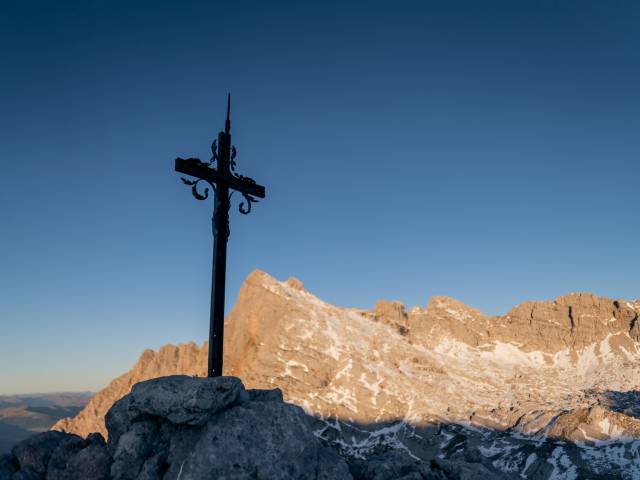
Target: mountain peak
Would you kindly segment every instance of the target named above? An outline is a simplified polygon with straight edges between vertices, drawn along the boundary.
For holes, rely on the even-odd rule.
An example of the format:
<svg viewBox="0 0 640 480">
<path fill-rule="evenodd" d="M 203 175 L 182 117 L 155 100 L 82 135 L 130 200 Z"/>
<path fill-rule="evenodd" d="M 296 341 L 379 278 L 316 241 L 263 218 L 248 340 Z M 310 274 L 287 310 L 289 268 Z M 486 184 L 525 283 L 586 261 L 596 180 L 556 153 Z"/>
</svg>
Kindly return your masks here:
<svg viewBox="0 0 640 480">
<path fill-rule="evenodd" d="M 527 340 L 538 348 L 544 348 L 556 352 L 564 348 L 584 348 L 609 336 L 618 334 L 630 336 L 634 341 L 638 341 L 637 313 L 632 304 L 624 300 L 615 300 L 583 292 L 561 296 L 552 301 L 524 302 L 510 311 L 503 317 L 496 317 L 495 322 L 499 330 L 512 339 Z"/>
<path fill-rule="evenodd" d="M 484 428 L 546 438 L 557 418 L 563 419 L 552 435 L 576 439 L 581 427 L 590 433 L 599 423 L 617 426 L 599 431 L 597 439 L 608 439 L 624 425 L 636 425 L 626 413 L 604 405 L 612 414 L 589 409 L 607 395 L 640 389 L 636 366 L 640 360 L 636 304 L 585 293 L 573 293 L 549 301 L 523 302 L 503 316 L 490 317 L 450 297 L 434 296 L 425 308 L 406 310 L 401 302 L 380 300 L 372 310 L 338 307 L 328 304 L 303 288 L 299 280 L 278 281 L 264 272 L 254 270 L 241 287 L 237 302 L 226 319 L 225 342 L 225 374 L 237 376 L 251 389 L 281 388 L 285 399 L 318 416 L 359 423 L 400 421 L 424 424 L 439 423 Z M 57 428 L 85 435 L 94 430 L 104 431 L 104 415 L 113 402 L 129 392 L 134 383 L 159 376 L 178 374 L 205 376 L 207 347 L 190 344 L 163 346 L 158 353 L 145 351 L 135 367 L 98 394 L 78 417 L 60 422 Z M 635 426 L 623 430 L 635 436 Z"/>
<path fill-rule="evenodd" d="M 460 321 L 479 321 L 484 320 L 487 318 L 482 312 L 459 301 L 451 297 L 445 296 L 434 296 L 429 301 L 426 308 L 427 314 L 436 315 L 448 315 Z"/>
</svg>

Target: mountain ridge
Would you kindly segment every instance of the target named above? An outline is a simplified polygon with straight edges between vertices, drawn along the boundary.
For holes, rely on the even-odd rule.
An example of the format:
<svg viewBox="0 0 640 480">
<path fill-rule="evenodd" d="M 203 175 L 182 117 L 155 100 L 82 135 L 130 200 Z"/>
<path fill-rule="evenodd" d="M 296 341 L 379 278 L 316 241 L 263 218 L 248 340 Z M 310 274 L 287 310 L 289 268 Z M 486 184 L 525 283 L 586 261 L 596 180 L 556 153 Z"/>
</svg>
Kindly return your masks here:
<svg viewBox="0 0 640 480">
<path fill-rule="evenodd" d="M 446 423 L 468 429 L 486 428 L 509 433 L 510 439 L 560 439 L 592 446 L 638 438 L 638 413 L 632 408 L 615 408 L 609 398 L 626 399 L 640 388 L 639 301 L 612 300 L 587 293 L 573 293 L 549 301 L 521 303 L 502 316 L 490 317 L 449 297 L 433 297 L 425 308 L 406 309 L 400 302 L 380 301 L 372 310 L 334 307 L 305 290 L 300 280 L 277 281 L 263 272 L 255 271 L 244 282 L 235 305 L 225 321 L 225 374 L 240 377 L 249 388 L 265 389 L 279 387 L 286 400 L 321 418 L 354 423 L 406 422 L 413 424 Z M 103 419 L 107 409 L 138 381 L 171 374 L 205 375 L 207 348 L 191 343 L 176 346 L 164 345 L 157 353 L 147 349 L 131 371 L 122 375 L 95 396 L 77 417 L 60 421 L 54 428 L 84 435 L 96 430 L 106 435 Z"/>
</svg>

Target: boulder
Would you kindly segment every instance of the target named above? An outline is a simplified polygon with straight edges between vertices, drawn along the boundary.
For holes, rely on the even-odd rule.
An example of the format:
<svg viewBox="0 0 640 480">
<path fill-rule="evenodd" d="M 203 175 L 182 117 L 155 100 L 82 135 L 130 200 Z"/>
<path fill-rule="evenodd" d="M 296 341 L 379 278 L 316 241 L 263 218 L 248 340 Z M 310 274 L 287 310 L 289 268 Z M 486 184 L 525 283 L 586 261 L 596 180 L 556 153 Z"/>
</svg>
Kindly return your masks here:
<svg viewBox="0 0 640 480">
<path fill-rule="evenodd" d="M 351 479 L 346 462 L 331 449 L 322 445 L 313 433 L 309 417 L 300 408 L 283 402 L 281 392 L 277 390 L 246 391 L 240 380 L 234 377 L 196 378 L 185 376 L 171 376 L 138 383 L 131 393 L 116 403 L 107 415 L 108 447 L 113 456 L 111 476 L 114 480 L 178 478 L 182 480 L 258 478 L 271 479 Z"/>
<path fill-rule="evenodd" d="M 13 455 L 9 454 L 0 455 L 0 480 L 10 479 L 19 467 Z"/>
<path fill-rule="evenodd" d="M 213 421 L 208 423 L 194 444 L 174 443 L 170 446 L 169 458 L 171 465 L 181 466 L 184 479 L 227 478 L 301 479 L 346 479 L 350 477 L 346 463 L 333 451 L 322 446 L 309 428 L 308 420 L 302 409 L 285 403 L 260 401 L 262 402 L 248 402 L 222 413 Z"/>
<path fill-rule="evenodd" d="M 133 422 L 147 418 L 161 418 L 173 424 L 202 425 L 213 415 L 232 404 L 248 398 L 248 394 L 237 377 L 201 378 L 179 375 L 173 375 L 140 382 L 133 386 L 131 393 L 114 404 L 107 414 L 105 420 L 109 436 L 109 449 L 112 455 L 115 454 L 115 448 L 121 435 L 128 429 Z M 132 433 L 128 437 L 130 442 Z"/>
<path fill-rule="evenodd" d="M 0 480 L 110 480 L 111 457 L 107 450 L 106 443 L 100 434 L 94 434 L 85 440 L 76 435 L 60 432 L 50 431 L 34 435 L 15 446 L 11 455 L 0 456 Z"/>
<path fill-rule="evenodd" d="M 176 375 L 140 382 L 134 386 L 131 393 L 131 399 L 127 406 L 129 415 L 132 420 L 145 416 L 160 417 L 174 424 L 202 425 L 213 415 L 248 395 L 238 377 L 200 378 L 181 375 Z"/>
<path fill-rule="evenodd" d="M 166 478 L 178 478 L 182 480 L 255 478 L 260 479 L 352 479 L 346 463 L 333 449 L 322 444 L 313 432 L 312 421 L 301 408 L 283 402 L 281 390 L 246 390 L 240 380 L 234 377 L 200 378 L 180 375 L 158 378 L 133 385 L 132 392 L 116 402 L 107 415 L 108 444 L 99 433 L 90 434 L 86 440 L 76 435 L 55 431 L 35 435 L 17 445 L 10 455 L 0 457 L 0 480 L 160 480 Z"/>
<path fill-rule="evenodd" d="M 385 453 L 372 456 L 365 460 L 360 460 L 352 462 L 349 467 L 352 475 L 355 480 L 445 480 L 450 477 L 446 475 L 442 467 L 435 461 L 428 463 L 419 461 L 400 451 L 390 451 Z"/>
<path fill-rule="evenodd" d="M 59 447 L 66 449 L 77 440 L 82 441 L 82 439 L 76 435 L 59 432 L 50 431 L 32 436 L 19 443 L 13 448 L 12 453 L 22 471 L 30 471 L 36 474 L 45 475 L 49 461 L 54 451 Z"/>
</svg>

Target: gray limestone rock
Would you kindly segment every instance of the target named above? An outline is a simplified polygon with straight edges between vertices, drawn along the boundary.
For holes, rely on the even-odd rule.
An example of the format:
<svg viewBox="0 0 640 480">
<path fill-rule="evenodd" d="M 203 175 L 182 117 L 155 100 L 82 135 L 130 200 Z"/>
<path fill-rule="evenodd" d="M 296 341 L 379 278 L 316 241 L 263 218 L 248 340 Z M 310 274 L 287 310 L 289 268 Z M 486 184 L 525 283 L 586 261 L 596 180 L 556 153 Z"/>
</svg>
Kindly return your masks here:
<svg viewBox="0 0 640 480">
<path fill-rule="evenodd" d="M 111 458 L 107 450 L 105 445 L 90 444 L 85 447 L 83 443 L 79 448 L 67 449 L 63 450 L 59 449 L 55 451 L 48 465 L 46 479 L 49 480 L 82 480 L 86 479 L 99 480 L 110 480 L 110 474 Z"/>
<path fill-rule="evenodd" d="M 130 424 L 129 428 L 119 437 L 113 456 L 114 460 L 111 469 L 111 474 L 114 479 L 123 480 L 135 480 L 138 476 L 143 466 L 147 460 L 155 455 L 162 448 L 158 436 L 158 429 L 155 421 L 150 420 Z"/>
<path fill-rule="evenodd" d="M 130 424 L 130 417 L 128 407 L 132 397 L 130 395 L 126 395 L 114 404 L 105 416 L 105 421 L 106 427 L 109 433 L 107 447 L 111 455 L 113 456 L 120 437 L 126 432 Z"/>
<path fill-rule="evenodd" d="M 43 480 L 44 478 L 43 476 L 31 470 L 18 470 L 11 478 L 11 480 Z"/>
<path fill-rule="evenodd" d="M 210 478 L 319 479 L 337 479 L 350 478 L 346 464 L 336 453 L 323 447 L 311 432 L 307 418 L 302 409 L 285 403 L 260 401 L 247 403 L 223 412 L 205 426 L 196 442 L 187 452 L 184 445 L 172 445 L 170 456 L 172 469 L 179 466 L 182 470 L 182 478 L 194 480 Z"/>
<path fill-rule="evenodd" d="M 18 465 L 13 455 L 9 454 L 0 455 L 0 480 L 7 480 L 11 478 L 13 474 L 17 471 Z"/>
<path fill-rule="evenodd" d="M 89 445 L 85 448 L 79 451 L 72 457 L 68 461 L 65 471 L 59 476 L 59 480 L 82 480 L 86 479 L 99 480 L 110 480 L 111 457 L 108 452 L 105 445 L 97 445 Z M 47 480 L 54 480 L 54 478 L 48 472 Z"/>
<path fill-rule="evenodd" d="M 34 435 L 15 446 L 11 454 L 0 458 L 0 480 L 110 480 L 111 457 L 108 452 L 104 439 L 99 434 L 91 436 L 87 441 L 76 435 L 59 432 L 50 431 Z"/>
<path fill-rule="evenodd" d="M 88 446 L 89 445 L 97 445 L 106 447 L 106 443 L 104 438 L 100 433 L 96 432 L 94 432 L 87 436 L 86 441 Z"/>
<path fill-rule="evenodd" d="M 202 425 L 213 415 L 219 411 L 239 401 L 246 400 L 248 396 L 239 378 L 230 377 L 205 378 L 177 375 L 153 379 L 134 385 L 131 394 L 131 400 L 128 405 L 128 411 L 132 420 L 146 415 L 163 418 L 175 424 Z"/>
<path fill-rule="evenodd" d="M 445 480 L 449 477 L 437 462 L 426 463 L 412 458 L 404 452 L 392 450 L 383 454 L 372 456 L 366 459 L 352 462 L 349 466 L 350 471 L 355 480 Z"/>
<path fill-rule="evenodd" d="M 108 447 L 111 454 L 115 455 L 115 450 L 121 436 L 129 430 L 132 423 L 146 418 L 161 418 L 173 424 L 199 425 L 207 421 L 209 417 L 232 404 L 248 399 L 249 395 L 239 379 L 235 377 L 206 378 L 175 375 L 148 380 L 134 385 L 130 394 L 117 401 L 108 412 L 105 419 L 106 427 L 109 433 Z"/>
<path fill-rule="evenodd" d="M 280 390 L 245 391 L 241 381 L 235 377 L 199 378 L 172 375 L 137 384 L 128 395 L 116 403 L 107 415 L 108 447 L 113 456 L 111 476 L 114 480 L 178 478 L 182 480 L 255 478 L 260 479 L 315 479 L 338 480 L 351 478 L 345 461 L 331 449 L 322 445 L 313 433 L 309 418 L 301 408 L 283 402 Z"/>
<path fill-rule="evenodd" d="M 80 437 L 73 435 L 69 435 L 69 437 L 60 442 L 58 446 L 54 449 L 46 466 L 47 480 L 64 480 L 68 477 L 67 472 L 67 467 L 68 463 L 85 445 L 85 441 Z"/>
<path fill-rule="evenodd" d="M 163 471 L 167 468 L 166 461 L 166 454 L 164 451 L 147 459 L 142 466 L 139 475 L 135 478 L 138 480 L 151 480 L 163 478 Z"/>
<path fill-rule="evenodd" d="M 47 470 L 47 466 L 52 455 L 57 448 L 63 444 L 75 443 L 76 439 L 82 440 L 75 435 L 59 432 L 49 431 L 31 436 L 18 444 L 13 448 L 12 453 L 22 471 L 31 471 L 40 475 L 45 475 Z"/>
<path fill-rule="evenodd" d="M 258 389 L 248 390 L 249 400 L 254 401 L 272 401 L 283 402 L 283 392 L 278 388 L 269 390 L 263 389 Z"/>
</svg>

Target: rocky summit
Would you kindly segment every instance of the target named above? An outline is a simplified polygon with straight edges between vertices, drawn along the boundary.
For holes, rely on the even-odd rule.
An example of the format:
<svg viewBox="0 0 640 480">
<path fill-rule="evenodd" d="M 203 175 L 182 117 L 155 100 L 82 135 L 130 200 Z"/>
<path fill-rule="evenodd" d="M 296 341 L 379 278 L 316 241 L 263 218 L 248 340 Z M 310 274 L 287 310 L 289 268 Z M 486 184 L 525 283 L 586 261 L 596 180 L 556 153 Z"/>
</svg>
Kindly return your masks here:
<svg viewBox="0 0 640 480">
<path fill-rule="evenodd" d="M 0 456 L 0 480 L 159 480 L 168 479 L 191 480 L 273 479 L 290 480 L 443 480 L 453 478 L 469 479 L 500 475 L 499 471 L 479 461 L 460 459 L 456 462 L 435 458 L 426 463 L 405 450 L 369 443 L 366 457 L 349 449 L 342 449 L 336 436 L 329 440 L 322 434 L 327 428 L 326 421 L 309 415 L 300 407 L 284 402 L 281 390 L 247 390 L 237 377 L 203 378 L 177 375 L 157 378 L 135 384 L 131 392 L 115 403 L 106 415 L 107 443 L 99 433 L 92 433 L 86 440 L 74 434 L 52 431 L 33 436 L 14 447 L 11 454 Z M 423 447 L 424 452 L 438 452 L 436 445 L 427 445 L 438 434 L 433 428 L 425 427 L 412 432 L 413 437 L 427 440 Z M 351 425 L 348 433 L 354 440 L 366 431 Z M 384 437 L 380 431 L 368 435 Z M 389 431 L 398 431 L 397 427 L 387 427 Z"/>
<path fill-rule="evenodd" d="M 640 302 L 608 299 L 585 293 L 574 293 L 549 301 L 523 303 L 502 316 L 490 317 L 449 297 L 433 297 L 426 306 L 407 309 L 399 302 L 381 301 L 371 310 L 334 307 L 306 291 L 299 280 L 278 281 L 258 270 L 248 277 L 225 324 L 225 374 L 240 378 L 251 389 L 281 389 L 286 401 L 302 408 L 313 421 L 313 437 L 338 454 L 349 465 L 349 474 L 357 478 L 427 478 L 431 475 L 445 475 L 449 478 L 554 478 L 640 478 L 640 328 L 638 321 Z M 113 434 L 106 412 L 138 382 L 162 376 L 180 374 L 204 376 L 207 347 L 190 344 L 145 351 L 136 365 L 96 395 L 78 416 L 58 422 L 55 429 L 85 437 L 94 431 L 110 438 Z M 169 406 L 162 413 L 170 416 Z"/>
<path fill-rule="evenodd" d="M 93 434 L 86 441 L 76 435 L 53 431 L 37 435 L 17 445 L 11 454 L 0 458 L 0 479 L 119 480 L 150 480 L 171 479 L 192 480 L 245 478 L 339 480 L 352 478 L 346 463 L 334 450 L 323 445 L 313 433 L 310 419 L 301 408 L 283 402 L 280 390 L 246 390 L 236 377 L 220 377 L 215 379 L 172 376 L 159 378 L 136 384 L 130 393 L 115 403 L 105 418 L 109 437 L 107 445 L 100 434 Z"/>
</svg>

